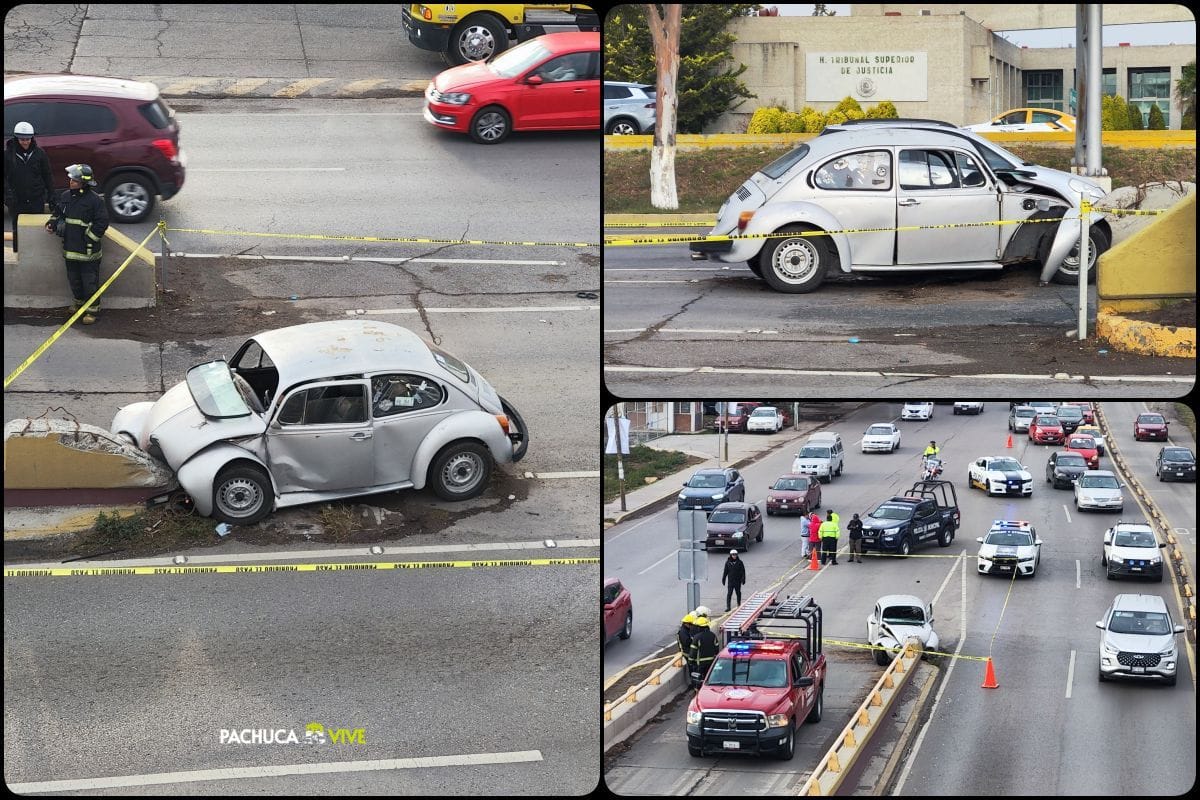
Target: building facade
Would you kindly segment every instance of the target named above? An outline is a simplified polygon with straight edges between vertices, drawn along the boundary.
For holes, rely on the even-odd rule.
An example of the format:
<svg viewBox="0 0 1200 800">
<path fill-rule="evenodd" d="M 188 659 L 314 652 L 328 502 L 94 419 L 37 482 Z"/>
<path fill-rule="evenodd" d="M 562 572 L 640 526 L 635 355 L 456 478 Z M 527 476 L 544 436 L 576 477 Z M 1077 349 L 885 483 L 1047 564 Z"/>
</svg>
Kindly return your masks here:
<svg viewBox="0 0 1200 800">
<path fill-rule="evenodd" d="M 1019 48 L 991 31 L 1045 24 L 1074 26 L 1073 5 L 1050 10 L 1048 6 L 989 6 L 988 26 L 968 16 L 974 6 L 854 6 L 849 17 L 745 17 L 731 22 L 733 59 L 748 66 L 741 79 L 756 96 L 716 120 L 704 133 L 743 132 L 756 107 L 779 105 L 792 112 L 807 106 L 823 111 L 831 110 L 843 97 L 851 96 L 865 108 L 887 99 L 894 103 L 901 117 L 934 118 L 961 125 L 986 122 L 1008 109 L 1032 106 L 1074 112 L 1075 48 Z M 1151 105 L 1158 105 L 1170 129 L 1180 129 L 1181 112 L 1173 91 L 1184 65 L 1195 60 L 1195 45 L 1127 46 L 1119 43 L 1102 48 L 1103 92 L 1120 95 L 1142 110 L 1145 123 Z M 1114 20 L 1106 8 L 1104 22 L 1167 21 L 1179 15 L 1175 11 L 1165 19 L 1132 19 L 1134 7 L 1119 6 Z"/>
</svg>

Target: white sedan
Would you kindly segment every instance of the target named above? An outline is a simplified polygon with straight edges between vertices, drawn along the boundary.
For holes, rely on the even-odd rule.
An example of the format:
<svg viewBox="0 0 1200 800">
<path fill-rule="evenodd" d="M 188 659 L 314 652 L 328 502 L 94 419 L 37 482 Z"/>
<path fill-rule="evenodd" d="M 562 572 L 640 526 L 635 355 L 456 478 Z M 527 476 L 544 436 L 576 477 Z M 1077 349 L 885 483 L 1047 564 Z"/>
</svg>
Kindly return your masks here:
<svg viewBox="0 0 1200 800">
<path fill-rule="evenodd" d="M 872 452 L 893 452 L 900 448 L 901 438 L 901 432 L 893 422 L 872 424 L 865 432 L 862 441 L 861 448 L 863 453 Z"/>
<path fill-rule="evenodd" d="M 1031 496 L 1033 479 L 1031 473 L 1015 459 L 1008 457 L 981 457 L 972 462 L 969 468 L 969 478 L 968 483 L 970 488 L 981 488 L 989 495 L 1008 495 Z"/>
<path fill-rule="evenodd" d="M 932 417 L 934 407 L 932 402 L 906 402 L 901 413 L 902 420 L 928 420 Z"/>
<path fill-rule="evenodd" d="M 1040 548 L 1043 543 L 1037 536 L 1036 531 L 1028 522 L 1020 521 L 996 520 L 987 535 L 976 539 L 981 545 L 977 557 L 977 570 L 979 574 L 1003 574 L 1033 577 L 1040 562 Z"/>
<path fill-rule="evenodd" d="M 761 432 L 776 433 L 784 427 L 783 418 L 776 407 L 760 406 L 753 411 L 747 419 L 746 424 L 746 432 Z"/>
<path fill-rule="evenodd" d="M 937 651 L 940 639 L 932 627 L 933 618 L 932 605 L 913 595 L 888 595 L 880 598 L 867 621 L 867 642 L 876 648 L 873 652 L 877 665 L 886 666 L 898 654 L 910 637 L 917 637 L 925 651 Z"/>
</svg>

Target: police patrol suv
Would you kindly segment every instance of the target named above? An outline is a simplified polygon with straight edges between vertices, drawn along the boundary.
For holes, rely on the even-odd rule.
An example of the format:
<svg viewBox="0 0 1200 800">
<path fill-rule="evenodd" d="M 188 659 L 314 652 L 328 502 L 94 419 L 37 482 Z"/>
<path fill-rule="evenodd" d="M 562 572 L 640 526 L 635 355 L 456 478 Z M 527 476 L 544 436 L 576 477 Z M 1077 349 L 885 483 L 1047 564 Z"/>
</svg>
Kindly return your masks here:
<svg viewBox="0 0 1200 800">
<path fill-rule="evenodd" d="M 987 535 L 976 539 L 981 545 L 977 559 L 978 574 L 1022 575 L 1033 578 L 1040 561 L 1040 548 L 1043 542 L 1037 536 L 1035 530 L 1028 521 L 995 520 Z"/>
</svg>

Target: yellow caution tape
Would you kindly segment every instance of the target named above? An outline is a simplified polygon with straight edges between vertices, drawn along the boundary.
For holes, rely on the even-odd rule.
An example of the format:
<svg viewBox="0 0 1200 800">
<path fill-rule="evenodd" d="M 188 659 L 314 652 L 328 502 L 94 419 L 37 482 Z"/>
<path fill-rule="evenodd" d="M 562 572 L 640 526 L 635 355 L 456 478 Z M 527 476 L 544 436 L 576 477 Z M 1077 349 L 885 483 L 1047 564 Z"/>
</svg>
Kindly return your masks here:
<svg viewBox="0 0 1200 800">
<path fill-rule="evenodd" d="M 44 342 L 20 365 L 5 378 L 4 385 L 5 389 L 67 331 L 76 320 L 84 314 L 102 295 L 132 261 L 134 257 L 158 230 L 154 229 L 146 237 L 130 254 L 126 259 L 86 302 L 82 303 L 80 308 Z"/>
<path fill-rule="evenodd" d="M 653 222 L 620 222 L 604 223 L 603 228 L 644 228 L 667 227 L 712 227 L 713 223 L 709 222 L 684 221 L 676 222 L 666 222 L 657 221 Z"/>
<path fill-rule="evenodd" d="M 1103 208 L 1092 205 L 1091 211 L 1107 213 L 1118 215 L 1158 215 L 1166 213 L 1167 210 L 1142 210 L 1114 208 Z"/>
<path fill-rule="evenodd" d="M 335 563 L 251 565 L 175 566 L 111 567 L 98 568 L 78 567 L 32 568 L 9 567 L 4 570 L 4 577 L 82 577 L 103 576 L 205 574 L 347 571 L 354 570 L 386 571 L 391 570 L 523 566 L 551 566 L 599 564 L 600 558 L 551 558 L 547 559 L 520 559 L 452 561 Z"/>
<path fill-rule="evenodd" d="M 857 649 L 878 650 L 885 650 L 890 652 L 894 648 L 871 645 L 859 642 L 824 639 L 823 644 Z M 946 652 L 927 650 L 922 650 L 922 654 L 958 658 L 968 660 L 975 660 L 986 661 L 987 657 L 965 655 Z"/>
<path fill-rule="evenodd" d="M 166 228 L 174 232 L 185 232 L 215 235 L 228 235 L 273 238 L 344 241 L 382 242 L 387 243 L 413 243 L 455 245 L 462 244 L 516 246 L 591 247 L 599 247 L 598 243 L 578 242 L 555 242 L 441 239 L 409 237 L 388 237 L 306 234 L 293 234 L 205 229 Z"/>
<path fill-rule="evenodd" d="M 605 237 L 604 246 L 631 246 L 651 244 L 667 244 L 708 241 L 731 241 L 791 237 L 818 237 L 836 234 L 848 234 L 979 227 L 1059 222 L 1067 218 L 1049 218 L 1045 219 L 1010 220 L 934 225 L 891 227 L 856 229 L 779 232 L 757 234 L 699 236 L 686 234 L 627 238 Z"/>
</svg>

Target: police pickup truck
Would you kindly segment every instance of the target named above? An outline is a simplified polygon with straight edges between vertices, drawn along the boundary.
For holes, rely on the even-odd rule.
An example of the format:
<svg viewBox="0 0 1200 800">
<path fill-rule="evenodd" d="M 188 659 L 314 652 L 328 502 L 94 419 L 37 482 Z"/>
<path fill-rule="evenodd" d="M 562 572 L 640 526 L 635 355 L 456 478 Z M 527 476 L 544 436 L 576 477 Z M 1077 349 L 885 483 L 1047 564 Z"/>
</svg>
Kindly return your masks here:
<svg viewBox="0 0 1200 800">
<path fill-rule="evenodd" d="M 929 480 L 916 482 L 904 495 L 895 496 L 883 502 L 863 520 L 862 550 L 876 550 L 905 556 L 918 546 L 936 542 L 944 548 L 951 544 L 961 519 L 953 484 L 948 481 Z"/>
</svg>

